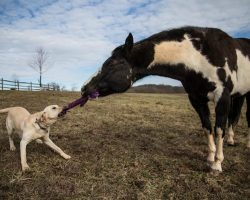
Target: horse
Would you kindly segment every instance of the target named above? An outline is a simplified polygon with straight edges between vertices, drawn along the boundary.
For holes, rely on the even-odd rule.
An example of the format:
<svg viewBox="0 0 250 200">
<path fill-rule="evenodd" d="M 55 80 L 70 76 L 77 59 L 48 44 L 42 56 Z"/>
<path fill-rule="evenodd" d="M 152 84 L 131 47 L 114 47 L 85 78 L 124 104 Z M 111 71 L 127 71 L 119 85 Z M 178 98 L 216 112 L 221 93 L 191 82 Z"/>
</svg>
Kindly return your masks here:
<svg viewBox="0 0 250 200">
<path fill-rule="evenodd" d="M 244 38 L 233 38 L 223 31 L 217 28 L 199 27 L 193 27 L 187 26 L 168 30 L 158 33 L 135 43 L 131 32 L 127 37 L 124 44 L 114 49 L 110 57 L 103 63 L 102 67 L 81 89 L 82 96 L 86 96 L 97 90 L 100 96 L 106 96 L 111 94 L 124 92 L 132 86 L 132 84 L 138 80 L 150 75 L 155 75 L 172 78 L 180 81 L 188 95 L 189 101 L 199 116 L 203 128 L 207 134 L 208 144 L 208 156 L 207 161 L 209 161 L 211 170 L 215 172 L 222 172 L 222 163 L 224 159 L 223 148 L 223 142 L 228 118 L 230 126 L 235 124 L 239 115 L 239 105 L 244 95 L 247 97 L 247 104 L 250 104 L 250 39 Z M 216 119 L 214 128 L 212 128 L 208 103 L 210 101 L 214 102 Z M 248 122 L 250 122 L 250 112 L 248 112 L 247 117 Z M 247 139 L 250 144 L 250 131 Z M 230 98 L 234 99 L 232 105 Z M 216 138 L 216 145 L 214 139 L 214 134 Z"/>
</svg>

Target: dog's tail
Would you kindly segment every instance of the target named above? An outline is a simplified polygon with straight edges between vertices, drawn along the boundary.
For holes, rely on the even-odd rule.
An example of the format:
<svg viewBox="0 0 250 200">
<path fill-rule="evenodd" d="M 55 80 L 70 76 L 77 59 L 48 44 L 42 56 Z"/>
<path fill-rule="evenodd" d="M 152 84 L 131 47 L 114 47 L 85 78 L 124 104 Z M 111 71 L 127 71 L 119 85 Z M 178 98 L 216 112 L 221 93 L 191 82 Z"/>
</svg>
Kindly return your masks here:
<svg viewBox="0 0 250 200">
<path fill-rule="evenodd" d="M 4 108 L 6 109 L 2 109 L 1 108 L 0 113 L 8 113 L 10 109 L 11 108 Z"/>
</svg>

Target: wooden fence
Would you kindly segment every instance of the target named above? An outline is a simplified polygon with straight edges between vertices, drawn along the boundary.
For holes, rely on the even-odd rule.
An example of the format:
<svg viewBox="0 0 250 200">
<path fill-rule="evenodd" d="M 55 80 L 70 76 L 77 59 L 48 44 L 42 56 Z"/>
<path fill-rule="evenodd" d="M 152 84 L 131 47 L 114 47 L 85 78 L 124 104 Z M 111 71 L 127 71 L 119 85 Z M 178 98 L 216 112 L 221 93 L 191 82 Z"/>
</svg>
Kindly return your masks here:
<svg viewBox="0 0 250 200">
<path fill-rule="evenodd" d="M 14 81 L 6 80 L 2 78 L 1 80 L 0 78 L 0 90 L 9 90 L 26 91 L 59 91 L 60 89 L 60 87 L 58 85 L 54 84 L 42 84 L 41 88 L 40 85 L 41 84 L 29 82 Z"/>
</svg>

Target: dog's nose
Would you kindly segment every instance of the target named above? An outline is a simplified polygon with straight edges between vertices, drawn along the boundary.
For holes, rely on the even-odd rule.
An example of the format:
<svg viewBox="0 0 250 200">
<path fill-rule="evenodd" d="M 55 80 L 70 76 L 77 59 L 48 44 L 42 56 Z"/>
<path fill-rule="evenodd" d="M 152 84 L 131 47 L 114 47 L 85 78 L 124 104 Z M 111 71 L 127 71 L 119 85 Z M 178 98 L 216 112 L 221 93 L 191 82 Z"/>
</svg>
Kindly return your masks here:
<svg viewBox="0 0 250 200">
<path fill-rule="evenodd" d="M 64 111 L 64 107 L 59 107 L 60 111 L 58 114 L 58 117 L 61 117 L 67 113 Z"/>
</svg>

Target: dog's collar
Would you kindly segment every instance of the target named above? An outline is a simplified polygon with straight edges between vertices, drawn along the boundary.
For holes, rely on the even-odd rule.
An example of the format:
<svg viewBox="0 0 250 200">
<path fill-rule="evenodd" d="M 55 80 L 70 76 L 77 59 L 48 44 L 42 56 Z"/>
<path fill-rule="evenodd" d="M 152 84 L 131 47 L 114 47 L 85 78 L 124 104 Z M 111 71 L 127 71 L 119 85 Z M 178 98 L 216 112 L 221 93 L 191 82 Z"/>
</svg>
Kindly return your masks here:
<svg viewBox="0 0 250 200">
<path fill-rule="evenodd" d="M 48 127 L 44 127 L 40 124 L 38 120 L 36 118 L 36 122 L 35 122 L 39 127 L 41 129 L 47 132 L 48 132 Z"/>
</svg>

